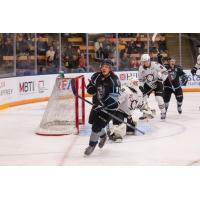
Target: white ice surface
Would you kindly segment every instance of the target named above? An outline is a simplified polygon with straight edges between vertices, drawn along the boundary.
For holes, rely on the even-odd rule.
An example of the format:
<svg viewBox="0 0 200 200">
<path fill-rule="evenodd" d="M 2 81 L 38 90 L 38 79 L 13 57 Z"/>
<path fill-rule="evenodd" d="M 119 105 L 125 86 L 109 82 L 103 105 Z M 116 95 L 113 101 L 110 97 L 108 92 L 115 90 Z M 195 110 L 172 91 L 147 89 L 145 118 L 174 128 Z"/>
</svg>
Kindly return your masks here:
<svg viewBox="0 0 200 200">
<path fill-rule="evenodd" d="M 42 103 L 38 103 L 15 107 L 0 111 L 0 165 L 43 165 L 47 166 L 54 165 L 200 165 L 200 112 L 199 108 L 200 104 L 200 93 L 184 93 L 183 115 L 177 114 L 175 98 L 173 97 L 168 110 L 166 122 L 161 122 L 160 117 L 160 113 L 155 102 L 154 94 L 150 98 L 150 103 L 157 111 L 156 117 L 152 120 L 138 123 L 138 127 L 146 132 L 146 135 L 128 136 L 125 137 L 123 143 L 113 143 L 108 141 L 103 149 L 96 148 L 93 154 L 87 158 L 83 156 L 84 149 L 87 147 L 90 133 L 90 125 L 88 124 L 81 128 L 81 135 L 53 136 L 41 136 L 34 134 L 41 120 L 46 104 L 46 102 Z M 88 119 L 90 109 L 90 105 L 86 105 L 86 115 Z"/>
</svg>

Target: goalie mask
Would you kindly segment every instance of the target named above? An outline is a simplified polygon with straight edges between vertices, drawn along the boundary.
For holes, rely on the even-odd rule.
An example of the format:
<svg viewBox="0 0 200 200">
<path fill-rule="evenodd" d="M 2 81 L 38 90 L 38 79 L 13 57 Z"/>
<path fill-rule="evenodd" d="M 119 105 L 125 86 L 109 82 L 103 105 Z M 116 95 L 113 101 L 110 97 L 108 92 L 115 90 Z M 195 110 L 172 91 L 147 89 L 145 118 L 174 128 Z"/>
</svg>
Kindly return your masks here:
<svg viewBox="0 0 200 200">
<path fill-rule="evenodd" d="M 134 77 L 131 77 L 128 79 L 127 86 L 128 87 L 135 89 L 137 92 L 138 86 L 139 88 L 138 83 L 138 79 Z"/>
</svg>

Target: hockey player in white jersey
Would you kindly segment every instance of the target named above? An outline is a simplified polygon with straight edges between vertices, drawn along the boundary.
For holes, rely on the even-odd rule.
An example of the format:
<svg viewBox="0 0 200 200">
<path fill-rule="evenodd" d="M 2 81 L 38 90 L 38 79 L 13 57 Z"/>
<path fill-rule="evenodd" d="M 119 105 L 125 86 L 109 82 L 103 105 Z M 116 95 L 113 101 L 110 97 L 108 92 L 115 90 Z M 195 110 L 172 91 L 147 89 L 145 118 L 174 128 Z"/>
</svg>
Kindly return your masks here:
<svg viewBox="0 0 200 200">
<path fill-rule="evenodd" d="M 119 105 L 118 109 L 115 112 L 115 116 L 116 116 L 122 120 L 127 120 L 127 123 L 131 124 L 135 128 L 137 124 L 137 118 L 134 113 L 135 110 L 138 109 L 145 114 L 149 118 L 153 118 L 153 114 L 151 110 L 147 107 L 144 101 L 142 92 L 140 90 L 138 84 L 138 80 L 135 78 L 130 78 L 127 84 L 121 88 L 120 93 L 119 100 L 118 98 Z M 115 142 L 121 142 L 124 136 L 127 135 L 134 135 L 136 131 L 126 126 L 126 124 L 120 122 L 114 119 L 113 120 L 113 126 L 108 126 L 107 128 L 107 132 L 110 140 L 114 141 Z"/>
<path fill-rule="evenodd" d="M 158 104 L 158 106 L 161 112 L 161 118 L 163 121 L 166 117 L 166 113 L 165 106 L 163 98 L 163 81 L 167 78 L 168 72 L 167 74 L 167 69 L 160 64 L 156 62 L 154 62 L 150 60 L 150 56 L 147 54 L 143 54 L 141 57 L 141 66 L 140 64 L 138 75 L 140 88 L 143 93 L 146 102 L 147 100 L 147 98 L 154 90 L 155 94 L 155 98 Z"/>
<path fill-rule="evenodd" d="M 199 54 L 197 58 L 197 62 L 196 65 L 191 69 L 191 73 L 194 77 L 195 76 L 198 69 L 200 69 L 200 55 Z"/>
</svg>

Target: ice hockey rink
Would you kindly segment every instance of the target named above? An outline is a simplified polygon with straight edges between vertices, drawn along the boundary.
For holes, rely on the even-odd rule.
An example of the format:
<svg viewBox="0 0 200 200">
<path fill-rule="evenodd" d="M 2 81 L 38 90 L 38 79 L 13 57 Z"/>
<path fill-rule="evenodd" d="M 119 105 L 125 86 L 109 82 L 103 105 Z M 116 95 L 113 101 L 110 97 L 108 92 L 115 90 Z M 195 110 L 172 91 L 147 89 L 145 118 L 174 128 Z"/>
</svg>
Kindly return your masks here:
<svg viewBox="0 0 200 200">
<path fill-rule="evenodd" d="M 121 165 L 126 166 L 145 165 L 149 166 L 160 165 L 200 165 L 200 103 L 200 93 L 184 93 L 183 113 L 180 116 L 177 112 L 175 99 L 172 95 L 172 98 L 167 115 L 167 118 L 163 123 L 160 119 L 160 113 L 155 102 L 154 95 L 150 95 L 150 105 L 157 110 L 155 118 L 148 121 L 143 121 L 138 123 L 138 128 L 146 132 L 145 136 L 137 132 L 137 136 L 125 136 L 123 143 L 114 143 L 108 140 L 103 149 L 96 148 L 92 155 L 88 157 L 83 156 L 84 149 L 87 147 L 90 133 L 90 125 L 88 124 L 81 128 L 81 135 L 51 136 L 41 136 L 34 134 L 41 120 L 47 102 L 30 104 L 14 107 L 0 111 L 0 166 L 51 166 L 74 165 L 78 166 L 83 165 L 91 166 L 98 165 L 118 166 Z M 86 105 L 86 117 L 88 117 L 90 109 L 90 105 Z"/>
</svg>

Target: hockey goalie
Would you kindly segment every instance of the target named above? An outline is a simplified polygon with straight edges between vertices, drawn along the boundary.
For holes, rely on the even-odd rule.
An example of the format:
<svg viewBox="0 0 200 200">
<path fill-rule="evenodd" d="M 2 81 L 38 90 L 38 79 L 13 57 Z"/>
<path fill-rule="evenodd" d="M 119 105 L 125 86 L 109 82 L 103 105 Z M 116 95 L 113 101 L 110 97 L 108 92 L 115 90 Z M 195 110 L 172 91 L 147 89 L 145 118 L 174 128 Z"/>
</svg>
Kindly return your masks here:
<svg viewBox="0 0 200 200">
<path fill-rule="evenodd" d="M 115 112 L 115 116 L 116 116 L 122 120 L 125 121 L 134 127 L 136 127 L 138 119 L 135 113 L 136 110 L 140 110 L 142 113 L 144 115 L 149 119 L 153 118 L 155 114 L 154 110 L 152 110 L 148 107 L 147 103 L 145 103 L 142 92 L 140 90 L 138 84 L 138 80 L 133 77 L 129 79 L 127 84 L 121 88 L 120 92 L 119 101 L 119 106 L 117 110 Z M 135 135 L 136 133 L 135 129 L 131 129 L 131 128 L 126 126 L 126 124 L 120 122 L 114 119 L 113 120 L 113 125 L 109 124 L 107 128 L 107 133 L 109 137 L 109 139 L 115 142 L 122 142 L 123 139 L 125 135 Z"/>
</svg>

